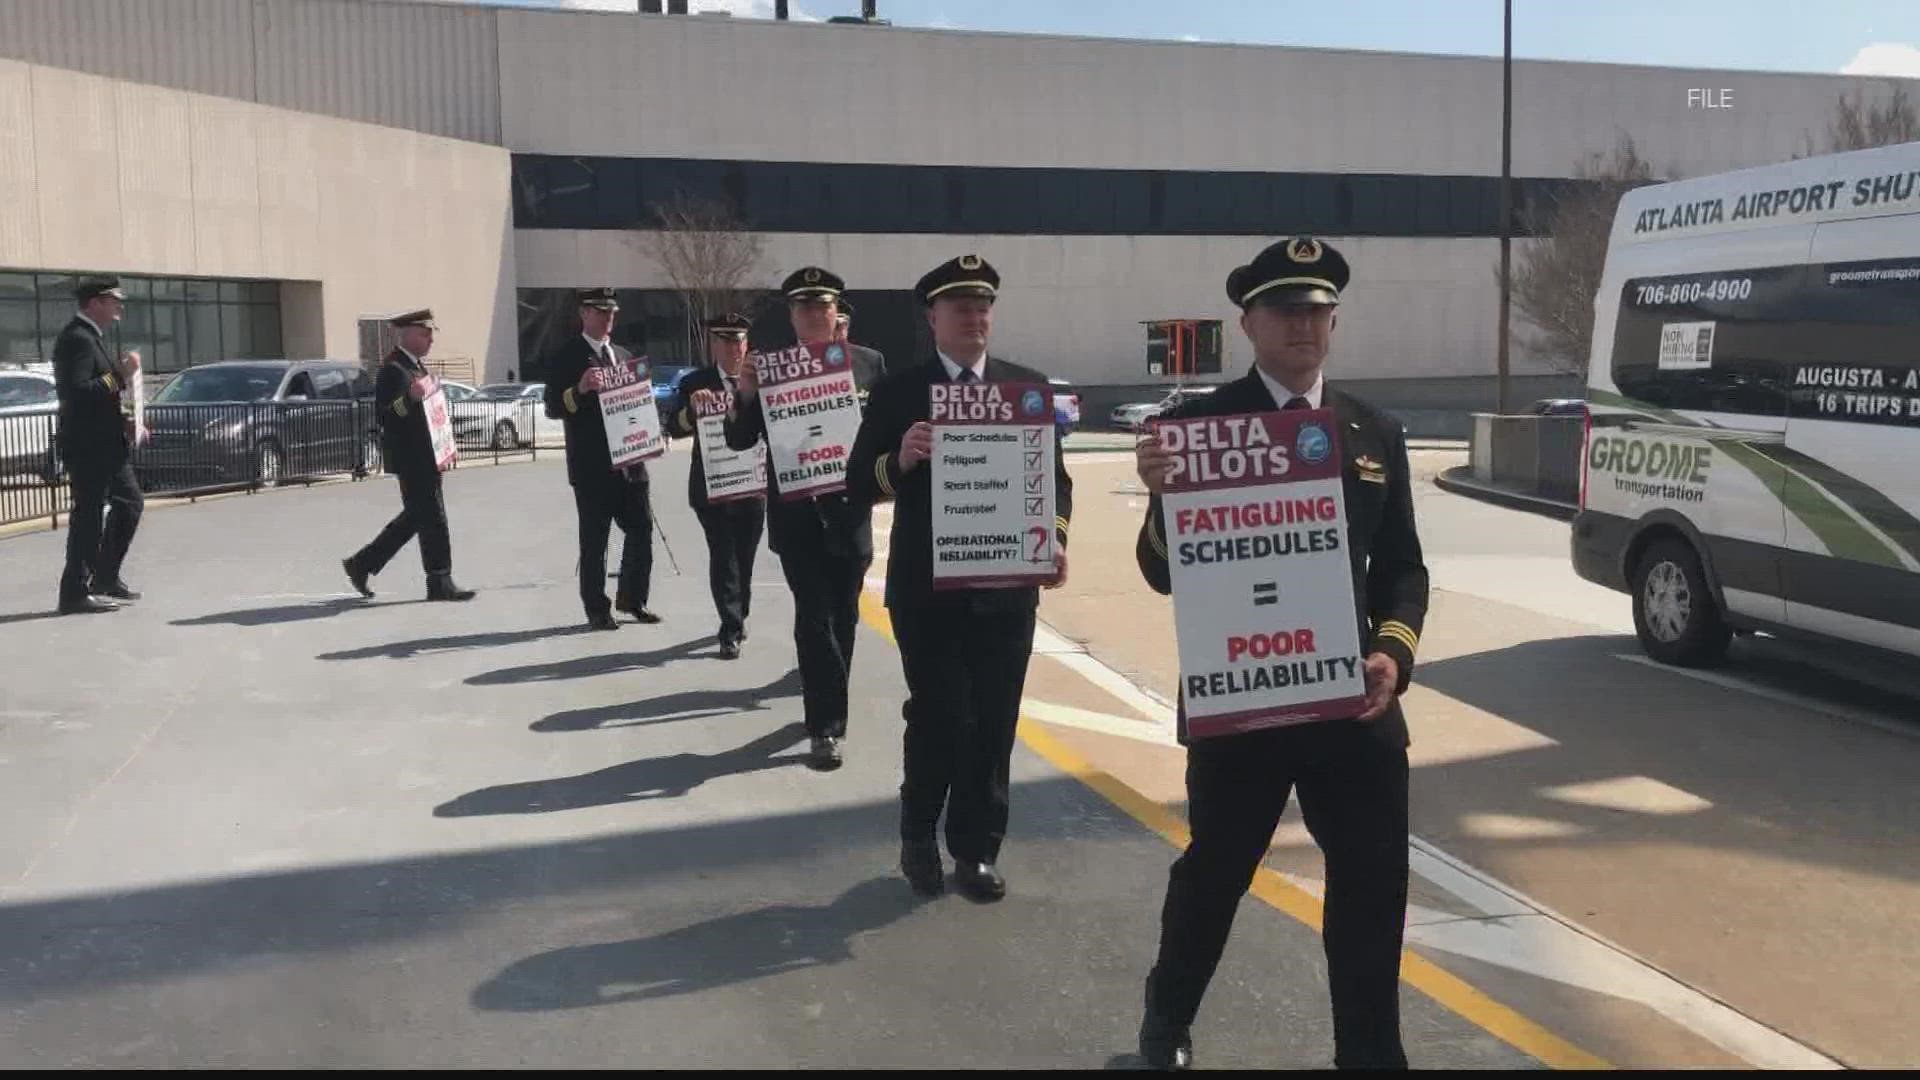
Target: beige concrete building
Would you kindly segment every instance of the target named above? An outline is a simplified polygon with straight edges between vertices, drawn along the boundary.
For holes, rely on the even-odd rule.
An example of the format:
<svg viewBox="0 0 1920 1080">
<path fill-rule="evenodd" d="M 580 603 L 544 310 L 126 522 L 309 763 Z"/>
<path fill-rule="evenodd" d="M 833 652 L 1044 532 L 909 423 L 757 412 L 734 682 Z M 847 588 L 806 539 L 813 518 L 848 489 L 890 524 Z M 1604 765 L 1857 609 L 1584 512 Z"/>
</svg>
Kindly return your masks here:
<svg viewBox="0 0 1920 1080">
<path fill-rule="evenodd" d="M 1142 321 L 1179 316 L 1223 323 L 1215 380 L 1244 372 L 1248 357 L 1222 286 L 1227 272 L 1276 236 L 1311 231 L 1343 247 L 1356 268 L 1336 345 L 1339 370 L 1385 404 L 1445 427 L 1492 403 L 1496 348 L 1501 64 L 1491 59 L 515 8 L 405 0 L 0 0 L 0 174 L 0 273 L 89 269 L 279 281 L 287 353 L 355 353 L 357 318 L 421 302 L 442 312 L 446 349 L 483 357 L 486 377 L 538 376 L 544 345 L 566 332 L 564 289 L 609 283 L 623 290 L 623 342 L 662 361 L 685 361 L 691 348 L 671 282 L 647 250 L 653 207 L 682 194 L 727 203 L 763 246 L 750 286 L 769 287 L 805 261 L 829 265 L 850 282 L 857 338 L 906 359 L 925 343 L 908 291 L 923 270 L 957 253 L 979 251 L 1004 274 L 996 341 L 1007 353 L 1083 387 L 1091 414 L 1156 391 Z M 1885 82 L 1847 77 L 1525 62 L 1514 65 L 1514 170 L 1523 204 L 1549 196 L 1583 158 L 1629 134 L 1656 166 L 1690 176 L 1786 159 L 1824 132 L 1838 96 Z M 1569 388 L 1522 348 L 1515 355 L 1519 399 Z M 784 322 L 775 303 L 754 333 L 773 342 Z"/>
</svg>

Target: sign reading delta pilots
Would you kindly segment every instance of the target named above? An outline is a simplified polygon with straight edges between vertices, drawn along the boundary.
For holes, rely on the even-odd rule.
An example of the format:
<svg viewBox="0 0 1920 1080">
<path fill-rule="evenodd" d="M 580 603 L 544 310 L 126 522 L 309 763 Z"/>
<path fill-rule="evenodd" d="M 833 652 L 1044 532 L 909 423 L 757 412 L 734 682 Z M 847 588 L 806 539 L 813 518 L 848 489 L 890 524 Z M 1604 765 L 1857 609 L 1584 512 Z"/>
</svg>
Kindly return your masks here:
<svg viewBox="0 0 1920 1080">
<path fill-rule="evenodd" d="M 706 400 L 697 399 L 692 403 L 697 419 L 697 431 L 709 504 L 765 497 L 767 462 L 766 443 L 758 440 L 748 451 L 735 451 L 727 443 L 724 428 L 726 418 L 735 403 L 733 391 L 723 391 Z"/>
<path fill-rule="evenodd" d="M 931 525 L 934 589 L 1034 586 L 1052 578 L 1055 572 L 1054 416 L 1050 388 L 1039 384 L 993 382 L 970 384 L 935 382 L 930 386 L 929 421 L 933 426 Z"/>
<path fill-rule="evenodd" d="M 1349 554 L 1336 420 L 1330 409 L 1207 417 L 1156 423 L 1152 428 L 1175 459 L 1162 503 L 1181 669 L 1181 691 L 1190 737 L 1201 738 L 1305 722 L 1356 716 L 1365 709 L 1365 673 Z"/>
<path fill-rule="evenodd" d="M 805 498 L 844 490 L 846 462 L 861 420 L 861 409 L 848 348 L 842 343 L 805 343 L 773 352 L 750 354 L 759 379 L 759 395 L 766 422 L 768 452 L 782 501 Z"/>
<path fill-rule="evenodd" d="M 600 392 L 599 402 L 612 465 L 617 469 L 662 456 L 667 450 L 647 362 L 642 358 L 632 362 L 615 365 L 606 388 Z"/>
</svg>

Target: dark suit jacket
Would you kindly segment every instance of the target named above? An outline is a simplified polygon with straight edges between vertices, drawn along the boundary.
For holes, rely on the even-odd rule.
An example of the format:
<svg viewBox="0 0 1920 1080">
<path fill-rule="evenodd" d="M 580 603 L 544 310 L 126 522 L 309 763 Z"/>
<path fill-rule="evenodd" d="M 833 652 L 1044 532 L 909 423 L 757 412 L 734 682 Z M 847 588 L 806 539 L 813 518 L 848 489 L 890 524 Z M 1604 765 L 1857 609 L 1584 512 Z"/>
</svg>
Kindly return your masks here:
<svg viewBox="0 0 1920 1080">
<path fill-rule="evenodd" d="M 70 320 L 55 339 L 53 362 L 58 402 L 58 442 L 62 455 L 70 460 L 98 461 L 115 465 L 125 460 L 128 449 L 120 395 L 127 389 L 114 372 L 114 365 L 101 335 L 88 322 L 77 315 Z"/>
<path fill-rule="evenodd" d="M 890 499 L 896 503 L 887 568 L 886 603 L 890 608 L 937 605 L 984 611 L 1031 610 L 1039 605 L 1039 588 L 1035 586 L 934 591 L 931 527 L 933 462 L 928 461 L 903 474 L 896 453 L 909 428 L 929 418 L 931 386 L 950 381 L 946 366 L 936 357 L 887 376 L 874 387 L 848 466 L 850 493 L 865 505 Z M 1055 441 L 1056 541 L 1064 550 L 1072 508 L 1072 481 L 1065 468 L 1064 451 L 1049 405 L 1046 421 Z M 1045 374 L 990 356 L 984 369 L 984 381 L 1049 384 Z"/>
<path fill-rule="evenodd" d="M 1402 425 L 1366 403 L 1327 384 L 1322 406 L 1331 408 L 1340 424 L 1339 435 L 1343 460 L 1343 496 L 1348 517 L 1348 543 L 1360 626 L 1368 639 L 1367 652 L 1384 652 L 1394 658 L 1400 670 L 1396 694 L 1405 692 L 1414 666 L 1414 652 L 1428 606 L 1429 578 L 1415 526 L 1407 452 Z M 1165 415 L 1173 419 L 1273 411 L 1279 407 L 1256 370 Z M 1152 496 L 1136 542 L 1137 561 L 1148 584 L 1163 595 L 1172 593 L 1161 514 L 1161 499 Z M 1371 722 L 1382 738 L 1407 745 L 1408 731 L 1397 699 L 1386 714 Z M 1179 718 L 1179 739 L 1187 741 L 1183 702 Z M 1376 467 L 1363 469 L 1357 462 L 1363 457 Z"/>
<path fill-rule="evenodd" d="M 679 391 L 681 406 L 667 418 L 666 427 L 669 434 L 675 437 L 695 437 L 698 430 L 698 418 L 692 409 L 692 399 L 695 392 L 701 389 L 724 393 L 728 389 L 719 372 L 710 366 L 693 370 L 682 378 Z M 688 500 L 690 506 L 697 511 L 706 509 L 709 505 L 706 486 L 704 452 L 697 437 L 693 445 L 693 454 L 689 472 Z"/>
<path fill-rule="evenodd" d="M 416 363 L 402 349 L 396 348 L 384 361 L 376 377 L 375 392 L 375 414 L 381 437 L 382 452 L 386 468 L 393 473 L 417 476 L 439 475 L 424 406 L 409 396 L 409 389 L 414 381 L 427 372 L 424 366 Z"/>
<path fill-rule="evenodd" d="M 547 380 L 543 391 L 546 416 L 564 421 L 569 482 L 576 486 L 584 482 L 605 482 L 615 475 L 605 431 L 598 393 L 581 393 L 576 387 L 589 366 L 599 363 L 584 336 L 577 334 L 553 350 L 546 359 Z M 631 360 L 632 354 L 621 346 L 609 343 L 614 360 L 624 364 Z M 648 473 L 644 462 L 630 468 L 629 479 L 645 483 Z M 639 376 L 649 377 L 644 369 Z"/>
<path fill-rule="evenodd" d="M 800 557 L 817 553 L 856 559 L 872 559 L 871 504 L 853 502 L 845 492 L 789 501 L 780 499 L 776 471 L 768 469 L 767 537 L 770 549 L 779 555 Z M 767 433 L 762 399 L 757 395 L 748 407 L 736 409 L 726 423 L 727 440 L 732 449 L 746 450 Z M 886 372 L 886 359 L 880 351 L 849 343 L 856 388 L 868 392 Z"/>
</svg>

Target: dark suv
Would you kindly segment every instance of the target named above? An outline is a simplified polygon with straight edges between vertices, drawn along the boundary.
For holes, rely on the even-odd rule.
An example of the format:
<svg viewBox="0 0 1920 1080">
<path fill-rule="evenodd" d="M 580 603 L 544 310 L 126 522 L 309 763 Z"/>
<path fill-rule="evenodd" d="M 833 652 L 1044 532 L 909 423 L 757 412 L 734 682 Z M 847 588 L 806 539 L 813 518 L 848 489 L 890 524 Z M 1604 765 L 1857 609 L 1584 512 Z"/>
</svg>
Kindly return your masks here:
<svg viewBox="0 0 1920 1080">
<path fill-rule="evenodd" d="M 380 452 L 373 430 L 371 377 L 357 362 L 330 360 L 234 360 L 191 367 L 174 376 L 146 407 L 146 423 L 151 435 L 134 453 L 134 467 L 143 489 L 157 491 L 256 483 L 267 487 L 290 479 L 333 473 L 363 473 L 377 470 Z"/>
</svg>

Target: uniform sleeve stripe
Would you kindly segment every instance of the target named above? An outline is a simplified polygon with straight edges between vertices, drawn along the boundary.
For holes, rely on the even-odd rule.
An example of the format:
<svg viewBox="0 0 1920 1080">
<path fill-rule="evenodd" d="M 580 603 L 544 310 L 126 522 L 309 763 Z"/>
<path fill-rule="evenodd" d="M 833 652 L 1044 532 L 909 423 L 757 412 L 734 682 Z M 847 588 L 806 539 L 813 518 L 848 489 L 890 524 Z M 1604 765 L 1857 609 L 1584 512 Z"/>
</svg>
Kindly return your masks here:
<svg viewBox="0 0 1920 1080">
<path fill-rule="evenodd" d="M 1069 519 L 1063 516 L 1057 516 L 1055 524 L 1058 529 L 1065 530 L 1069 527 Z"/>
<path fill-rule="evenodd" d="M 1378 628 L 1377 632 L 1384 635 L 1390 635 L 1400 637 L 1410 642 L 1417 642 L 1418 638 L 1405 624 L 1394 621 L 1389 621 L 1384 623 Z"/>
<path fill-rule="evenodd" d="M 1150 518 L 1148 524 L 1148 539 L 1151 547 L 1163 559 L 1167 557 L 1167 551 L 1164 541 L 1160 535 L 1160 529 L 1158 521 Z"/>
<path fill-rule="evenodd" d="M 398 415 L 403 417 L 407 415 L 406 398 L 396 398 L 392 406 L 393 411 Z"/>
<path fill-rule="evenodd" d="M 568 412 L 572 413 L 577 411 L 576 393 L 575 388 L 568 388 L 563 394 L 563 401 Z"/>
<path fill-rule="evenodd" d="M 876 459 L 875 464 L 875 473 L 878 485 L 884 494 L 893 495 L 894 491 L 888 475 L 887 464 L 887 458 L 883 456 Z"/>
<path fill-rule="evenodd" d="M 1380 628 L 1383 633 L 1390 630 L 1406 635 L 1410 642 L 1417 643 L 1419 636 L 1410 626 L 1399 620 L 1384 620 Z"/>
<path fill-rule="evenodd" d="M 113 374 L 109 373 L 102 376 L 103 382 L 109 391 L 118 389 L 117 380 Z"/>
</svg>

